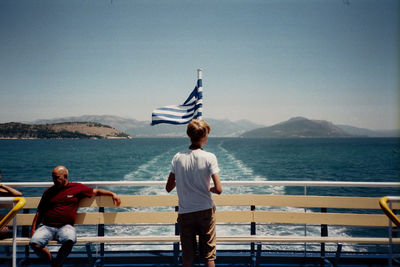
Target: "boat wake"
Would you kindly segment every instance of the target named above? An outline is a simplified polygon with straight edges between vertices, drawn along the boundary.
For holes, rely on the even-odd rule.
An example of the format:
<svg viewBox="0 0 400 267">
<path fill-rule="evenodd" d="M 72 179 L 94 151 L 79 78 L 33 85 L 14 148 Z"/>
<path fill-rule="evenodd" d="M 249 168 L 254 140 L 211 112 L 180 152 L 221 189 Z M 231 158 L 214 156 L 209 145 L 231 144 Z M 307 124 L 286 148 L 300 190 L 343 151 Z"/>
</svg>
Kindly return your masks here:
<svg viewBox="0 0 400 267">
<path fill-rule="evenodd" d="M 157 155 L 150 160 L 146 162 L 141 165 L 135 170 L 124 175 L 124 180 L 130 181 L 134 180 L 137 181 L 161 181 L 167 179 L 170 168 L 170 164 L 172 157 L 173 150 L 171 149 L 161 154 Z"/>
<path fill-rule="evenodd" d="M 223 143 L 219 143 L 211 152 L 217 156 L 221 171 L 220 172 L 221 181 L 228 180 L 233 180 L 264 181 L 269 179 L 266 177 L 256 175 L 252 169 L 223 147 Z M 170 162 L 174 153 L 172 149 L 156 156 L 133 171 L 124 176 L 124 180 L 133 180 L 166 181 L 170 170 Z M 174 226 L 147 225 L 141 226 L 117 226 L 107 227 L 105 235 L 117 236 L 130 235 L 172 235 L 176 232 Z M 256 230 L 257 234 L 264 235 L 299 235 L 320 236 L 320 226 L 309 227 L 288 225 L 266 224 L 257 224 Z M 285 186 L 264 186 L 260 187 L 250 186 L 224 186 L 224 194 L 243 194 L 247 193 L 260 194 L 285 194 Z M 217 235 L 225 236 L 228 235 L 250 235 L 250 224 L 217 224 Z M 171 249 L 171 245 L 135 245 L 107 245 L 106 248 L 110 250 L 134 250 Z M 320 249 L 319 245 L 312 245 L 300 244 L 296 245 L 278 244 L 264 245 L 263 248 L 268 250 L 277 249 L 286 249 L 309 250 Z M 148 195 L 159 195 L 166 194 L 164 187 L 153 186 L 151 187 L 144 187 L 130 188 L 131 194 Z M 339 236 L 347 236 L 345 228 L 336 227 L 335 229 L 329 229 L 330 235 Z M 266 210 L 292 211 L 304 212 L 304 208 L 290 208 L 262 207 Z M 221 249 L 230 249 L 233 245 L 235 249 L 248 248 L 248 245 L 228 244 L 222 244 L 217 247 Z M 218 207 L 218 210 L 250 209 L 250 207 Z M 145 208 L 141 209 L 137 208 L 138 211 L 145 210 L 165 210 L 165 208 Z M 171 192 L 176 194 L 176 191 Z"/>
</svg>

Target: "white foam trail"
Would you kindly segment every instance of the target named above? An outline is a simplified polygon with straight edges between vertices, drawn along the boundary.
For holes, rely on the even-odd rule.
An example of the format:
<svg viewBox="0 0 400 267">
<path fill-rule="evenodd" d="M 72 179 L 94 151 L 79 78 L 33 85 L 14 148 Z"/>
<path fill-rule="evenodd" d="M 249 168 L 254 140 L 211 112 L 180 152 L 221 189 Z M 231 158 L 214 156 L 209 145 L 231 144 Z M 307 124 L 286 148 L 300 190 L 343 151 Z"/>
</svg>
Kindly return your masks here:
<svg viewBox="0 0 400 267">
<path fill-rule="evenodd" d="M 169 173 L 170 164 L 172 157 L 171 158 L 172 149 L 161 154 L 157 155 L 149 161 L 139 166 L 136 170 L 124 175 L 124 180 L 145 180 L 158 181 L 166 179 L 165 175 Z"/>
<path fill-rule="evenodd" d="M 217 157 L 221 166 L 221 174 L 222 176 L 230 174 L 231 175 L 231 180 L 269 180 L 265 177 L 259 176 L 254 174 L 253 170 L 240 160 L 236 158 L 233 154 L 229 152 L 224 148 L 222 146 L 222 142 L 216 147 L 220 150 L 215 154 L 219 155 Z M 227 171 L 225 175 L 223 171 Z"/>
<path fill-rule="evenodd" d="M 154 181 L 166 181 L 168 177 L 170 170 L 170 164 L 172 157 L 174 153 L 174 149 L 171 149 L 163 153 L 155 156 L 150 160 L 146 162 L 141 165 L 135 170 L 124 175 L 124 180 L 132 180 L 139 181 L 143 180 Z M 146 195 L 158 195 L 167 194 L 163 186 L 154 186 L 152 187 L 144 187 L 130 188 L 135 194 Z"/>
<path fill-rule="evenodd" d="M 255 174 L 252 168 L 248 167 L 243 161 L 236 158 L 234 154 L 223 148 L 223 141 L 217 145 L 215 150 L 211 151 L 217 156 L 219 164 L 221 170 L 220 175 L 221 181 L 228 180 L 238 180 L 261 181 L 265 181 L 269 178 Z M 247 193 L 254 193 L 254 188 L 250 187 L 233 187 L 224 188 L 224 193 L 234 194 Z M 263 187 L 263 193 L 268 194 L 282 194 L 284 190 L 284 186 L 274 186 L 270 187 Z"/>
<path fill-rule="evenodd" d="M 214 153 L 217 157 L 221 171 L 220 173 L 221 181 L 228 180 L 255 180 L 264 181 L 269 179 L 267 177 L 256 175 L 253 170 L 242 161 L 236 158 L 234 154 L 223 148 L 221 143 L 214 147 L 210 147 L 210 152 Z M 173 155 L 173 150 L 168 151 L 156 156 L 149 161 L 139 166 L 136 170 L 129 173 L 124 176 L 124 180 L 139 180 L 166 181 L 170 170 L 170 162 Z M 173 225 L 162 226 L 158 225 L 144 226 L 111 226 L 106 228 L 106 235 L 116 236 L 121 235 L 173 235 L 175 230 Z M 257 224 L 256 233 L 262 235 L 304 235 L 305 230 L 304 226 L 290 225 L 266 224 Z M 217 235 L 250 235 L 250 224 L 235 224 L 231 225 L 223 224 L 217 224 Z M 142 250 L 163 249 L 170 250 L 172 245 L 157 245 L 153 246 L 131 244 L 133 245 L 109 245 L 105 247 L 110 250 Z M 224 187 L 224 193 L 230 194 L 259 193 L 261 188 L 247 187 Z M 146 195 L 156 195 L 166 194 L 164 187 L 142 187 L 140 188 L 135 188 L 135 194 Z M 289 249 L 304 250 L 304 245 L 279 244 L 275 245 L 263 245 L 263 249 Z M 285 194 L 284 186 L 266 186 L 261 189 L 263 194 Z M 347 236 L 343 227 L 338 227 L 334 228 L 329 228 L 329 235 L 338 236 Z M 296 211 L 301 213 L 305 209 L 298 208 L 264 207 L 263 210 Z M 307 226 L 307 235 L 314 236 L 320 236 L 320 226 Z M 249 248 L 249 245 L 231 245 L 218 245 L 218 249 L 245 248 Z M 242 210 L 250 209 L 250 207 L 218 207 L 218 210 L 244 209 Z M 157 207 L 144 209 L 138 208 L 128 210 L 166 210 Z M 307 245 L 307 250 L 319 249 L 319 245 Z"/>
<path fill-rule="evenodd" d="M 216 154 L 220 164 L 221 172 L 221 180 L 255 180 L 264 181 L 269 178 L 254 174 L 256 173 L 242 161 L 236 158 L 233 154 L 222 147 L 223 143 L 222 142 L 217 145 L 218 150 L 212 152 Z M 274 235 L 304 235 L 306 229 L 302 226 L 290 225 L 279 225 L 257 224 L 257 234 Z M 250 225 L 235 225 L 231 226 L 224 224 L 226 225 L 217 225 L 217 235 L 246 235 L 250 234 Z M 224 187 L 224 193 L 235 194 L 260 192 L 259 188 L 255 189 L 251 187 L 232 187 L 227 190 Z M 284 194 L 285 192 L 283 186 L 263 187 L 263 194 Z M 343 227 L 338 227 L 333 229 L 329 228 L 329 233 L 334 236 L 347 236 Z M 277 207 L 262 208 L 265 210 L 293 211 L 302 212 L 305 209 L 288 207 L 289 208 Z M 320 227 L 313 227 L 307 226 L 307 235 L 316 236 L 320 236 Z M 290 248 L 294 249 L 293 245 L 285 244 L 281 244 L 277 245 L 265 245 L 265 248 L 270 249 L 273 247 L 281 249 Z M 220 245 L 219 248 L 229 249 L 233 245 Z M 226 210 L 231 209 L 231 207 L 220 207 L 219 210 Z M 248 245 L 239 246 L 239 247 L 248 248 Z M 310 245 L 308 245 L 306 249 L 310 250 Z M 301 244 L 300 247 L 295 247 L 295 249 L 301 249 Z"/>
</svg>

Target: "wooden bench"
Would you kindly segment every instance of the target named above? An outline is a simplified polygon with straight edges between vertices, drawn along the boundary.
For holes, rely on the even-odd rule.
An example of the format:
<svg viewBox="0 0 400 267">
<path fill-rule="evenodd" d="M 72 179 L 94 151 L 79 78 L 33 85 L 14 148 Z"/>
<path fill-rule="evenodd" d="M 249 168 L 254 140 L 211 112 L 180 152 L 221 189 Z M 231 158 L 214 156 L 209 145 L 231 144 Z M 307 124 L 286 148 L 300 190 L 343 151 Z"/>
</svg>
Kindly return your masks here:
<svg viewBox="0 0 400 267">
<path fill-rule="evenodd" d="M 215 195 L 214 200 L 217 206 L 216 218 L 218 224 L 250 224 L 251 232 L 246 235 L 235 235 L 227 236 L 217 235 L 217 243 L 226 243 L 259 244 L 257 253 L 261 253 L 261 244 L 278 243 L 310 243 L 323 244 L 327 243 L 342 244 L 400 244 L 400 238 L 378 237 L 365 236 L 361 237 L 337 236 L 328 236 L 328 230 L 321 230 L 321 235 L 316 236 L 294 235 L 283 236 L 275 235 L 260 235 L 256 233 L 256 225 L 262 224 L 315 225 L 321 226 L 325 229 L 329 226 L 388 227 L 389 223 L 387 216 L 380 212 L 379 198 L 359 197 L 313 196 L 273 195 L 239 194 L 240 195 Z M 164 224 L 175 225 L 177 218 L 176 206 L 178 205 L 177 195 L 127 195 L 121 197 L 122 203 L 120 208 L 115 208 L 116 211 L 99 212 L 97 208 L 104 208 L 114 207 L 111 198 L 102 196 L 81 200 L 80 208 L 96 208 L 86 212 L 79 211 L 76 221 L 76 225 L 103 225 L 107 226 L 118 225 L 133 225 Z M 143 235 L 127 236 L 78 236 L 77 244 L 98 243 L 122 244 L 129 243 L 179 243 L 179 236 L 175 233 L 171 235 L 155 235 L 147 236 Z M 35 210 L 41 197 L 27 197 L 24 209 L 29 210 L 33 213 L 18 213 L 17 218 L 18 226 L 31 226 Z M 17 237 L 17 245 L 29 245 L 29 237 Z M 168 211 L 138 210 L 131 209 L 150 208 L 157 207 L 170 207 Z M 8 245 L 12 244 L 12 238 L 0 240 L 0 245 Z M 226 210 L 222 207 L 242 207 L 241 210 Z M 393 209 L 400 209 L 400 203 L 394 203 Z M 271 207 L 280 207 L 273 210 L 267 210 Z M 329 209 L 334 209 L 333 213 Z M 51 244 L 55 244 L 54 240 Z"/>
</svg>

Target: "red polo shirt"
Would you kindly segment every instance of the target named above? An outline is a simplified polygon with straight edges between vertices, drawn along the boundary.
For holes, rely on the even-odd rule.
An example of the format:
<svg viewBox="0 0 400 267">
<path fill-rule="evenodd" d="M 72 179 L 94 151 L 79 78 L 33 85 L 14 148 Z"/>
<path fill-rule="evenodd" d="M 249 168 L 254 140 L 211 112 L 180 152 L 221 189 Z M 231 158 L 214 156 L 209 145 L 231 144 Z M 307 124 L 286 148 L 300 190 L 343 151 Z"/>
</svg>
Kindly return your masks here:
<svg viewBox="0 0 400 267">
<path fill-rule="evenodd" d="M 38 207 L 38 211 L 43 218 L 43 224 L 51 226 L 62 226 L 68 224 L 73 225 L 76 217 L 77 210 L 79 206 L 79 201 L 86 197 L 91 197 L 93 193 L 93 188 L 87 186 L 80 183 L 68 183 L 65 187 L 61 188 L 57 188 L 53 186 L 45 190 L 42 197 Z"/>
</svg>

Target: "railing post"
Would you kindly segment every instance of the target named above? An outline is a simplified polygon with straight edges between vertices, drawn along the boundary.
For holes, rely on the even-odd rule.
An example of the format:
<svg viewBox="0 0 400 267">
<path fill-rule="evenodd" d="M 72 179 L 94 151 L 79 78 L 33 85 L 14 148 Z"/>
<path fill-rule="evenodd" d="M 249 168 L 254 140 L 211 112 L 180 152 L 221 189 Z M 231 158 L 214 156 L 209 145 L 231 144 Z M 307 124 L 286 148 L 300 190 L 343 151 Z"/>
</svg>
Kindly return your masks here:
<svg viewBox="0 0 400 267">
<path fill-rule="evenodd" d="M 104 236 L 105 231 L 104 226 L 104 224 L 98 224 L 98 236 Z M 104 256 L 105 250 L 104 243 L 100 243 L 100 257 L 103 258 Z M 104 213 L 104 207 L 100 207 L 99 210 L 100 213 Z"/>
<path fill-rule="evenodd" d="M 256 235 L 256 224 L 255 222 L 251 222 L 251 229 L 250 234 L 252 235 Z M 255 253 L 255 244 L 253 241 L 251 244 L 251 254 L 252 258 L 254 257 Z M 251 211 L 255 211 L 256 208 L 253 204 L 251 207 Z"/>
<path fill-rule="evenodd" d="M 22 229 L 22 236 L 25 237 L 30 237 L 30 227 L 28 226 L 23 226 Z M 25 258 L 28 258 L 30 254 L 30 249 L 29 245 L 26 245 L 25 248 Z M 30 210 L 28 209 L 23 209 L 23 213 L 25 214 L 29 214 L 30 212 Z"/>
<path fill-rule="evenodd" d="M 105 231 L 104 224 L 98 224 L 98 236 L 104 236 Z M 100 255 L 101 261 L 103 260 L 105 253 L 105 245 L 104 243 L 100 243 Z M 105 211 L 104 207 L 99 207 L 99 211 L 100 213 L 104 213 Z M 96 185 L 96 189 L 98 188 Z"/>
<path fill-rule="evenodd" d="M 307 244 L 305 241 L 304 246 L 304 257 L 306 257 L 307 251 Z M 304 236 L 307 236 L 307 224 L 305 224 L 304 227 Z M 304 185 L 304 196 L 308 195 L 307 194 L 307 185 Z M 304 208 L 304 212 L 306 213 L 307 212 L 307 208 Z"/>
<path fill-rule="evenodd" d="M 321 227 L 321 237 L 327 237 L 328 235 L 328 226 L 326 224 L 322 224 Z M 324 265 L 325 259 L 325 243 L 321 243 L 321 258 Z M 327 212 L 327 208 L 321 208 L 321 213 L 325 213 Z"/>
<path fill-rule="evenodd" d="M 85 246 L 88 258 L 88 260 L 89 266 L 93 266 L 94 264 L 93 258 L 92 255 L 91 247 L 91 243 L 86 243 Z"/>
<path fill-rule="evenodd" d="M 13 251 L 12 262 L 12 266 L 14 267 L 18 266 L 16 264 L 16 252 L 17 248 L 16 245 L 17 229 L 17 223 L 16 216 L 14 216 L 13 221 Z M 15 202 L 13 205 L 15 206 Z"/>
<path fill-rule="evenodd" d="M 388 221 L 389 221 L 388 229 L 389 233 L 389 239 L 388 254 L 388 266 L 391 267 L 392 267 L 392 260 L 393 256 L 392 245 L 393 245 L 392 236 L 393 231 L 392 226 L 392 221 L 389 217 Z M 392 204 L 390 200 L 388 203 L 389 205 L 389 209 L 391 210 L 392 208 Z"/>
<path fill-rule="evenodd" d="M 174 260 L 174 264 L 175 266 L 179 266 L 179 242 L 174 242 L 173 246 L 173 250 L 174 256 L 173 254 Z M 179 235 L 179 226 L 177 222 L 175 224 L 175 235 Z M 175 212 L 177 212 L 179 211 L 179 207 L 177 206 L 175 206 Z"/>
</svg>

